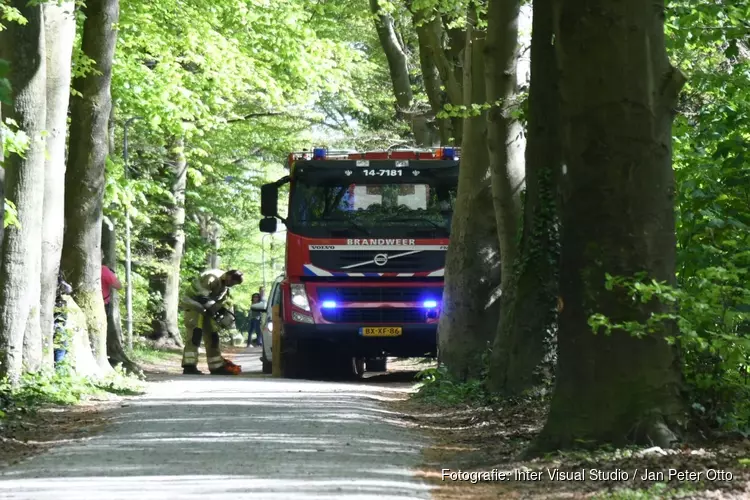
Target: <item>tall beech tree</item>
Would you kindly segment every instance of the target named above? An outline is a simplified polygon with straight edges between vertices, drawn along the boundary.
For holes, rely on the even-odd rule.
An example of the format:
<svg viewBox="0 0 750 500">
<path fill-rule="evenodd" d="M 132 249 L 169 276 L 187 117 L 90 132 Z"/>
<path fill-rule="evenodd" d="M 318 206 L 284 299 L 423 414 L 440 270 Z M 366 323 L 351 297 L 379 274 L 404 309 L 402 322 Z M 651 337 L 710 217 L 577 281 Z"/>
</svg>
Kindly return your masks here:
<svg viewBox="0 0 750 500">
<path fill-rule="evenodd" d="M 91 344 L 99 367 L 104 370 L 110 369 L 106 351 L 107 335 L 107 325 L 101 289 L 101 232 L 103 199 L 105 180 L 105 163 L 109 151 L 108 124 L 112 104 L 110 90 L 113 59 L 117 36 L 115 28 L 119 14 L 118 0 L 88 0 L 82 11 L 85 16 L 82 38 L 82 53 L 95 62 L 92 71 L 74 80 L 73 86 L 81 95 L 74 95 L 71 100 L 71 121 L 68 165 L 65 177 L 65 219 L 67 227 L 65 232 L 62 257 L 62 269 L 73 287 L 73 297 L 85 315 Z"/>
<path fill-rule="evenodd" d="M 502 273 L 502 288 L 507 291 L 517 253 L 517 233 L 522 214 L 521 192 L 524 184 L 525 168 L 523 153 L 523 128 L 515 113 L 518 108 L 517 66 L 519 55 L 518 27 L 520 12 L 520 0 L 489 0 L 487 18 L 487 40 L 483 50 L 486 78 L 487 100 L 491 107 L 487 116 L 488 122 L 486 143 L 489 153 L 493 199 L 497 221 Z"/>
<path fill-rule="evenodd" d="M 185 193 L 187 185 L 187 162 L 185 154 L 185 141 L 182 136 L 171 141 L 169 155 L 166 168 L 170 186 L 170 200 L 165 206 L 167 213 L 169 231 L 165 238 L 165 246 L 163 264 L 164 272 L 152 277 L 155 282 L 153 287 L 161 297 L 159 309 L 154 319 L 153 339 L 157 342 L 157 346 L 182 346 L 183 344 L 178 325 L 180 286 L 180 270 L 182 258 L 185 247 Z"/>
<path fill-rule="evenodd" d="M 665 49 L 663 1 L 641 0 L 559 0 L 554 40 L 561 72 L 560 82 L 563 150 L 561 265 L 560 289 L 563 303 L 558 334 L 559 355 L 555 390 L 548 419 L 536 446 L 547 449 L 571 446 L 583 439 L 621 444 L 630 440 L 668 446 L 676 440 L 672 430 L 683 409 L 679 394 L 680 376 L 675 349 L 664 338 L 674 334 L 672 324 L 661 324 L 661 329 L 638 339 L 618 329 L 608 335 L 592 332 L 588 316 L 598 311 L 615 321 L 646 321 L 652 314 L 668 312 L 659 300 L 634 301 L 626 291 L 605 290 L 605 273 L 627 277 L 643 271 L 652 279 L 675 284 L 675 189 L 672 165 L 671 129 L 674 111 L 685 76 L 670 65 Z"/>
<path fill-rule="evenodd" d="M 489 175 L 489 154 L 486 145 L 487 120 L 485 111 L 479 111 L 476 115 L 465 118 L 463 126 L 462 154 L 458 191 L 452 223 L 452 233 L 446 259 L 446 274 L 443 301 L 445 311 L 441 314 L 438 332 L 440 357 L 452 374 L 463 380 L 478 377 L 483 367 L 481 357 L 494 334 L 498 318 L 486 306 L 493 291 L 500 282 L 497 227 L 493 206 Z M 483 47 L 486 33 L 476 26 L 475 12 L 470 8 L 465 54 L 463 86 L 465 103 L 484 103 L 486 98 Z"/>
<path fill-rule="evenodd" d="M 19 224 L 6 228 L 2 244 L 2 255 L 0 259 L 0 377 L 7 375 L 13 381 L 17 381 L 25 368 L 32 370 L 38 369 L 41 363 L 41 333 L 39 327 L 42 226 L 46 141 L 43 133 L 46 126 L 46 67 L 43 7 L 38 4 L 31 5 L 25 0 L 9 1 L 10 7 L 17 9 L 28 22 L 24 25 L 10 23 L 0 34 L 0 57 L 10 63 L 12 70 L 8 76 L 13 90 L 13 105 L 3 105 L 2 117 L 13 119 L 30 138 L 29 146 L 23 156 L 16 154 L 7 155 L 4 162 L 5 176 L 5 197 L 16 205 Z M 24 368 L 24 353 L 29 356 Z"/>
<path fill-rule="evenodd" d="M 375 18 L 375 27 L 383 50 L 386 56 L 396 101 L 397 111 L 399 115 L 404 117 L 410 125 L 417 145 L 424 146 L 431 146 L 433 142 L 433 134 L 428 124 L 426 116 L 418 111 L 416 107 L 410 74 L 409 62 L 405 47 L 397 33 L 393 16 L 384 11 L 379 0 L 369 0 L 370 8 Z"/>
<path fill-rule="evenodd" d="M 504 289 L 503 312 L 491 357 L 488 386 L 493 391 L 516 395 L 537 384 L 551 381 L 553 368 L 557 315 L 557 279 L 559 252 L 559 242 L 557 224 L 557 181 L 561 166 L 558 78 L 557 64 L 553 39 L 553 0 L 534 0 L 531 48 L 531 75 L 528 107 L 525 164 L 526 190 L 524 200 L 522 238 L 509 283 Z"/>
<path fill-rule="evenodd" d="M 45 23 L 47 78 L 46 103 L 47 154 L 45 162 L 44 203 L 41 272 L 41 325 L 44 348 L 45 365 L 52 366 L 53 349 L 52 344 L 54 308 L 63 242 L 64 214 L 64 192 L 66 161 L 67 117 L 70 95 L 71 61 L 76 27 L 73 1 L 51 2 L 43 4 Z"/>
</svg>

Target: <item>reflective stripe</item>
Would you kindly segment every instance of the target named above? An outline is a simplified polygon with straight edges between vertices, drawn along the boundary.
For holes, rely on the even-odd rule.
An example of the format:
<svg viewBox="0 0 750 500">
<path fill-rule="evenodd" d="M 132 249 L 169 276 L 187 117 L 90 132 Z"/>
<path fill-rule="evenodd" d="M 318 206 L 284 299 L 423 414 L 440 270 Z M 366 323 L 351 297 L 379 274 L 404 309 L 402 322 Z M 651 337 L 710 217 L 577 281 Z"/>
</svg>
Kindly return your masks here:
<svg viewBox="0 0 750 500">
<path fill-rule="evenodd" d="M 224 361 L 221 357 L 219 361 L 209 361 L 208 364 L 209 368 L 212 369 L 218 368 L 224 365 Z"/>
<path fill-rule="evenodd" d="M 219 355 L 220 356 L 216 356 L 208 358 L 207 357 L 207 362 L 211 363 L 214 362 L 222 362 L 223 364 L 224 359 L 223 357 Z"/>
</svg>

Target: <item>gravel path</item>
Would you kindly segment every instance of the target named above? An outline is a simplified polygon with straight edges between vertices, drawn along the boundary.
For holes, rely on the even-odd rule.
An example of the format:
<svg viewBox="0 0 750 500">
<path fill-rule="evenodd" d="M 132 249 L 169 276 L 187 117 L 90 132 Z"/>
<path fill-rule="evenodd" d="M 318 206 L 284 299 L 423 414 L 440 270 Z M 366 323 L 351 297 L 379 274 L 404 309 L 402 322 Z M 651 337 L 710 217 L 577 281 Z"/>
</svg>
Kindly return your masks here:
<svg viewBox="0 0 750 500">
<path fill-rule="evenodd" d="M 131 400 L 116 412 L 113 424 L 102 434 L 89 440 L 63 445 L 0 473 L 0 499 L 66 500 L 103 499 L 167 500 L 176 499 L 350 499 L 355 500 L 430 499 L 430 486 L 411 475 L 420 460 L 420 449 L 427 444 L 381 405 L 378 400 L 403 397 L 412 385 L 381 375 L 355 384 L 274 379 L 260 374 L 257 349 L 234 358 L 249 373 L 240 377 L 177 376 L 149 384 L 148 394 Z"/>
</svg>

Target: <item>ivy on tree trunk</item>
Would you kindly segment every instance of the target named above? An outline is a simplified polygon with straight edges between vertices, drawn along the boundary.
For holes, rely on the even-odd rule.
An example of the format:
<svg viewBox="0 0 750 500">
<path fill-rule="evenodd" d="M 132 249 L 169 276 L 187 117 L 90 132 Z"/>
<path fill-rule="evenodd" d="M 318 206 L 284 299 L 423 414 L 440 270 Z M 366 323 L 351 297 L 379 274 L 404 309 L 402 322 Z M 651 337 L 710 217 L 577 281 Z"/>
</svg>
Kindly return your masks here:
<svg viewBox="0 0 750 500">
<path fill-rule="evenodd" d="M 671 128 L 675 103 L 685 77 L 669 64 L 665 48 L 663 2 L 648 0 L 560 0 L 554 38 L 561 70 L 560 80 L 564 169 L 562 179 L 562 241 L 560 286 L 563 304 L 559 325 L 556 385 L 549 416 L 535 449 L 551 449 L 572 446 L 582 441 L 615 443 L 640 442 L 668 446 L 677 439 L 672 430 L 684 411 L 679 390 L 681 380 L 675 349 L 664 338 L 674 334 L 674 325 L 665 322 L 659 330 L 639 339 L 623 331 L 593 334 L 588 317 L 599 312 L 616 322 L 629 321 L 645 322 L 652 314 L 668 312 L 657 299 L 644 303 L 632 300 L 628 293 L 605 290 L 605 273 L 627 277 L 643 271 L 654 280 L 675 284 L 675 252 L 674 177 L 672 169 Z"/>
<path fill-rule="evenodd" d="M 551 382 L 554 368 L 557 310 L 559 243 L 557 224 L 557 183 L 561 165 L 558 78 L 557 64 L 553 42 L 553 23 L 552 0 L 534 0 L 531 52 L 531 77 L 529 95 L 526 148 L 526 186 L 523 215 L 523 230 L 519 254 L 514 264 L 512 279 L 504 290 L 503 309 L 497 337 L 492 351 L 488 385 L 491 390 L 509 395 L 519 395 L 534 385 Z"/>
</svg>

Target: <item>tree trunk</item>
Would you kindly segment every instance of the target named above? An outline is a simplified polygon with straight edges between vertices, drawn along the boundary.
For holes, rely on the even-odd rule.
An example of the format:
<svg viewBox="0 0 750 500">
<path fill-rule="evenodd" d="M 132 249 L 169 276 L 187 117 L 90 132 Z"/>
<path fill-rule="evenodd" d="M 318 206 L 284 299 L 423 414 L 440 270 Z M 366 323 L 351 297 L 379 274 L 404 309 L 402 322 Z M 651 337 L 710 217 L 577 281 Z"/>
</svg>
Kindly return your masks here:
<svg viewBox="0 0 750 500">
<path fill-rule="evenodd" d="M 2 244 L 4 237 L 5 229 L 4 225 L 5 205 L 5 168 L 0 168 L 0 199 L 3 203 L 0 203 L 0 253 L 2 248 Z M 3 127 L 0 125 L 0 162 L 4 162 L 4 134 Z M 2 106 L 0 106 L 0 123 L 2 123 L 3 111 Z"/>
<path fill-rule="evenodd" d="M 436 13 L 413 8 L 412 3 L 408 1 L 408 6 L 412 12 L 420 46 L 420 51 L 427 50 L 440 78 L 440 85 L 444 88 L 447 101 L 455 107 L 464 104 L 464 93 L 461 82 L 460 56 L 468 38 L 465 33 L 459 30 L 451 30 L 451 36 L 447 36 L 449 42 L 460 46 L 450 46 L 446 49 L 444 45 L 445 32 L 440 17 Z M 455 117 L 450 119 L 451 136 L 446 143 L 461 140 L 463 136 L 463 122 L 461 118 Z M 431 92 L 426 83 L 426 92 Z M 463 43 L 458 42 L 463 39 Z"/>
<path fill-rule="evenodd" d="M 411 86 L 407 56 L 395 30 L 393 18 L 388 14 L 381 11 L 379 0 L 370 0 L 371 11 L 376 18 L 375 23 L 376 30 L 387 60 L 399 115 L 406 117 L 409 123 L 417 145 L 432 145 L 432 135 L 425 116 L 419 113 L 414 109 L 413 94 Z"/>
<path fill-rule="evenodd" d="M 523 156 L 523 130 L 521 124 L 512 114 L 518 109 L 517 97 L 518 27 L 520 0 L 489 0 L 488 12 L 487 42 L 484 48 L 486 71 L 487 101 L 493 105 L 488 115 L 488 143 L 494 207 L 498 223 L 499 248 L 502 259 L 503 291 L 507 290 L 517 252 L 517 236 L 522 214 L 521 190 L 524 182 L 525 168 Z"/>
<path fill-rule="evenodd" d="M 47 141 L 47 157 L 45 165 L 43 232 L 42 241 L 41 300 L 41 325 L 44 349 L 44 366 L 53 367 L 53 349 L 52 340 L 54 329 L 54 310 L 63 240 L 64 216 L 64 189 L 66 162 L 67 118 L 70 92 L 71 68 L 71 60 L 76 26 L 74 13 L 75 5 L 72 0 L 60 4 L 53 2 L 44 4 L 47 77 L 47 113 L 46 117 Z"/>
<path fill-rule="evenodd" d="M 440 358 L 451 374 L 463 380 L 479 376 L 483 368 L 482 357 L 496 329 L 497 321 L 488 321 L 486 306 L 493 290 L 499 282 L 497 268 L 493 273 L 492 266 L 498 264 L 497 231 L 490 190 L 487 181 L 489 161 L 486 143 L 486 113 L 466 119 L 463 128 L 462 154 L 457 199 L 453 217 L 449 249 L 447 253 L 443 311 L 441 315 L 438 331 Z M 465 69 L 463 86 L 467 103 L 483 103 L 485 98 L 485 86 L 482 48 L 484 41 L 484 32 L 471 28 L 467 41 Z"/>
<path fill-rule="evenodd" d="M 17 381 L 25 368 L 32 370 L 37 369 L 41 362 L 41 335 L 39 323 L 42 222 L 44 191 L 45 140 L 43 134 L 46 124 L 46 74 L 44 20 L 41 5 L 29 6 L 27 0 L 12 0 L 8 6 L 18 9 L 29 23 L 22 26 L 11 21 L 0 34 L 0 57 L 8 61 L 12 69 L 9 79 L 15 93 L 13 105 L 3 107 L 3 117 L 14 119 L 31 140 L 29 147 L 24 156 L 10 155 L 5 161 L 5 195 L 17 208 L 20 226 L 9 227 L 5 232 L 0 263 L 0 377 L 7 375 L 11 381 Z M 39 338 L 24 338 L 28 335 L 38 335 Z"/>
<path fill-rule="evenodd" d="M 93 351 L 98 364 L 104 371 L 110 368 L 106 350 L 107 332 L 106 319 L 101 289 L 101 233 L 103 197 L 105 181 L 105 162 L 108 152 L 108 123 L 111 107 L 110 89 L 112 72 L 112 64 L 117 34 L 113 26 L 118 22 L 119 10 L 118 0 L 89 0 L 83 10 L 85 17 L 82 40 L 82 53 L 95 61 L 94 71 L 74 81 L 74 86 L 83 96 L 73 96 L 68 169 L 66 175 L 65 215 L 67 226 L 64 239 L 62 266 L 74 290 L 74 299 L 85 315 Z"/>
<path fill-rule="evenodd" d="M 110 306 L 107 311 L 107 353 L 110 365 L 113 366 L 120 364 L 128 371 L 132 373 L 137 373 L 141 371 L 137 364 L 132 361 L 127 355 L 123 347 L 122 340 L 122 320 L 120 312 L 120 302 L 118 290 L 112 288 L 110 296 Z M 115 225 L 109 218 L 105 217 L 102 223 L 102 244 L 103 264 L 107 265 L 114 272 L 117 267 L 116 236 Z"/>
<path fill-rule="evenodd" d="M 533 6 L 533 18 L 531 50 L 531 69 L 526 150 L 526 192 L 524 200 L 524 222 L 520 253 L 513 268 L 513 279 L 504 291 L 502 318 L 491 359 L 488 385 L 490 390 L 510 395 L 519 395 L 529 388 L 540 383 L 549 383 L 553 377 L 556 333 L 559 245 L 556 203 L 558 176 L 561 168 L 559 125 L 558 71 L 553 42 L 552 0 L 535 0 Z"/>
<path fill-rule="evenodd" d="M 661 330 L 639 340 L 622 331 L 593 334 L 587 322 L 590 315 L 598 312 L 617 322 L 647 320 L 652 314 L 668 312 L 657 299 L 644 303 L 633 301 L 627 293 L 604 289 L 605 273 L 625 277 L 643 271 L 656 280 L 675 284 L 675 254 L 674 177 L 671 165 L 671 132 L 673 109 L 685 77 L 670 65 L 665 51 L 663 2 L 648 0 L 562 0 L 555 28 L 555 41 L 561 72 L 560 83 L 564 164 L 562 208 L 561 292 L 563 303 L 558 336 L 559 354 L 555 390 L 548 419 L 537 446 L 548 449 L 572 446 L 580 440 L 621 444 L 631 441 L 667 446 L 677 440 L 669 428 L 684 409 L 679 395 L 680 377 L 674 349 L 663 337 L 673 334 L 674 325 L 664 324 Z"/>
<path fill-rule="evenodd" d="M 425 34 L 425 30 L 430 29 L 430 25 L 425 22 L 425 17 L 422 11 L 413 12 L 413 17 L 417 32 L 419 47 L 420 66 L 424 83 L 425 90 L 433 113 L 436 117 L 435 120 L 438 130 L 440 145 L 451 145 L 453 135 L 452 124 L 450 118 L 440 118 L 436 116 L 444 109 L 444 94 L 441 88 L 442 83 L 435 62 L 433 52 L 428 43 L 428 38 Z"/>
<path fill-rule="evenodd" d="M 180 273 L 181 261 L 185 243 L 185 193 L 187 181 L 187 163 L 184 151 L 184 138 L 179 138 L 172 143 L 169 165 L 172 185 L 171 189 L 174 200 L 169 207 L 171 222 L 171 231 L 166 237 L 167 250 L 166 269 L 166 275 L 161 276 L 158 285 L 162 300 L 162 304 L 155 321 L 153 334 L 157 347 L 182 347 L 183 343 L 178 324 L 180 288 Z"/>
</svg>

